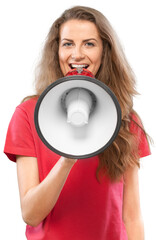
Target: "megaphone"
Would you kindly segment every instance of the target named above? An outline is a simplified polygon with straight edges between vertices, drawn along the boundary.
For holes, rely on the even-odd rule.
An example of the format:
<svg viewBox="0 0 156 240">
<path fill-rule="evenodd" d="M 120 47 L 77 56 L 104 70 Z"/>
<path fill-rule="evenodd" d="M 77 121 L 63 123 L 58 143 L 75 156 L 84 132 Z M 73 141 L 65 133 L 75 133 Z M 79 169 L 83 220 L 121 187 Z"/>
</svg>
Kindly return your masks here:
<svg viewBox="0 0 156 240">
<path fill-rule="evenodd" d="M 109 87 L 102 82 L 94 78 L 94 76 L 88 70 L 84 69 L 80 72 L 75 69 L 67 74 L 67 76 L 60 78 L 46 88 L 40 96 L 36 105 L 34 115 L 35 126 L 38 134 L 43 143 L 52 151 L 63 157 L 78 159 L 83 159 L 92 157 L 104 151 L 115 139 L 119 131 L 121 123 L 121 109 L 118 101 L 116 97 Z"/>
</svg>

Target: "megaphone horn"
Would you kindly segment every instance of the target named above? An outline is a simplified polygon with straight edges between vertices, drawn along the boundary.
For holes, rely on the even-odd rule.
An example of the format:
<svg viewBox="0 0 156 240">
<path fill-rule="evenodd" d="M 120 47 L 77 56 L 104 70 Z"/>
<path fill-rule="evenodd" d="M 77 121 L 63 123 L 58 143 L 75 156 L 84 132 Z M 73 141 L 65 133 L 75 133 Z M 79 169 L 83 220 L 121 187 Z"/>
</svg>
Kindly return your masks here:
<svg viewBox="0 0 156 240">
<path fill-rule="evenodd" d="M 94 78 L 92 74 L 88 71 L 84 70 L 80 73 L 74 70 L 64 77 L 57 80 L 46 88 L 40 96 L 37 102 L 34 115 L 35 125 L 38 134 L 42 141 L 48 148 L 61 156 L 77 159 L 83 159 L 95 156 L 105 150 L 115 139 L 119 131 L 121 123 L 121 111 L 119 103 L 113 92 L 102 82 Z"/>
</svg>

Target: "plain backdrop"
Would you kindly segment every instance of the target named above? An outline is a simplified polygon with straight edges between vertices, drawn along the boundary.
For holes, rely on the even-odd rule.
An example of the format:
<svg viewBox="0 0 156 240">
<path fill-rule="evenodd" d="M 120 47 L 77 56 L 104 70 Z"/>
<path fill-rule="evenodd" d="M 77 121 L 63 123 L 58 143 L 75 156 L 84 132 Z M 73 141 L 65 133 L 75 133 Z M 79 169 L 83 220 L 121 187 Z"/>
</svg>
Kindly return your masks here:
<svg viewBox="0 0 156 240">
<path fill-rule="evenodd" d="M 156 62 L 155 58 L 156 54 L 156 38 L 155 25 L 156 21 L 155 6 L 154 0 L 104 0 L 100 1 L 90 0 L 68 0 L 64 1 L 36 0 L 6 0 L 0 2 L 0 234 L 3 240 L 25 240 L 25 225 L 21 216 L 16 170 L 16 164 L 8 160 L 3 153 L 3 150 L 7 128 L 12 115 L 16 107 L 24 97 L 33 93 L 34 70 L 39 58 L 47 34 L 52 23 L 65 9 L 75 5 L 81 5 L 93 7 L 99 10 L 108 18 L 118 35 L 123 47 L 128 60 L 135 73 L 137 82 L 137 89 L 140 95 L 134 99 L 134 109 L 140 114 L 146 130 L 151 137 L 156 141 L 156 128 L 155 124 L 156 120 Z M 156 177 L 156 156 L 155 143 L 151 147 L 152 155 L 142 159 L 139 173 L 141 205 L 145 228 L 145 240 L 156 240 L 156 235 L 155 231 L 156 201 L 155 187 Z"/>
</svg>

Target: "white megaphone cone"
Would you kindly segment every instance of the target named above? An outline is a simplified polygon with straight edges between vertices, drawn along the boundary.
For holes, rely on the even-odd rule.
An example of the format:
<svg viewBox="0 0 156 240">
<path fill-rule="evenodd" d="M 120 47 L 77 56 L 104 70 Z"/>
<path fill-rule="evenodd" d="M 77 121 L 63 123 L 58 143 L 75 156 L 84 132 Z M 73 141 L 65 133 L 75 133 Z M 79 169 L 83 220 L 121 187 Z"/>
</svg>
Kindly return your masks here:
<svg viewBox="0 0 156 240">
<path fill-rule="evenodd" d="M 121 111 L 120 106 L 113 92 L 103 83 L 95 78 L 88 70 L 84 69 L 80 72 L 75 69 L 68 73 L 67 76 L 59 79 L 47 87 L 44 92 L 40 96 L 36 105 L 34 117 L 36 129 L 39 136 L 46 146 L 53 151 L 62 156 L 81 159 L 88 158 L 96 155 L 103 151 L 113 142 L 117 135 L 121 124 Z"/>
</svg>

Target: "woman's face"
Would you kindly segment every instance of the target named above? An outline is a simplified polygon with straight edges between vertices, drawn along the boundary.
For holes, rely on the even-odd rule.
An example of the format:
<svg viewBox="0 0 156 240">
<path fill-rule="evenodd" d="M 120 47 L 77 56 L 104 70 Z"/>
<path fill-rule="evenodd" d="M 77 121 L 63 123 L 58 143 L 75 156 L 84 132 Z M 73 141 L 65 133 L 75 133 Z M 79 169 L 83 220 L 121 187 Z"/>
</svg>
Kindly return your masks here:
<svg viewBox="0 0 156 240">
<path fill-rule="evenodd" d="M 63 24 L 62 25 L 60 29 L 59 52 L 59 61 L 61 70 L 64 76 L 70 71 L 74 68 L 79 67 L 87 68 L 91 73 L 95 76 L 101 64 L 102 54 L 103 50 L 103 46 L 102 41 L 99 35 L 97 28 L 95 24 L 89 21 L 85 20 L 77 20 L 73 19 L 75 20 L 70 20 Z"/>
</svg>

